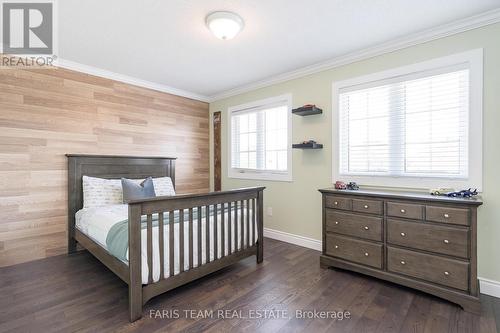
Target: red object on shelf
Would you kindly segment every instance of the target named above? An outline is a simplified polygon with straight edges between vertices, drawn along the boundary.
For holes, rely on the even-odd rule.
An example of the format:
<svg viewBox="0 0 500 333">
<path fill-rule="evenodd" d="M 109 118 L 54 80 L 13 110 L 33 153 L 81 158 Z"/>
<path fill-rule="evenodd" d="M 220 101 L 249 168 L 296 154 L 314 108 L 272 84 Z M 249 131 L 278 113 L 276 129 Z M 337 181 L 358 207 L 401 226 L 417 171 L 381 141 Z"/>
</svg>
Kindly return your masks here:
<svg viewBox="0 0 500 333">
<path fill-rule="evenodd" d="M 335 189 L 344 190 L 348 187 L 347 186 L 344 182 L 340 181 L 336 181 L 335 184 Z"/>
</svg>

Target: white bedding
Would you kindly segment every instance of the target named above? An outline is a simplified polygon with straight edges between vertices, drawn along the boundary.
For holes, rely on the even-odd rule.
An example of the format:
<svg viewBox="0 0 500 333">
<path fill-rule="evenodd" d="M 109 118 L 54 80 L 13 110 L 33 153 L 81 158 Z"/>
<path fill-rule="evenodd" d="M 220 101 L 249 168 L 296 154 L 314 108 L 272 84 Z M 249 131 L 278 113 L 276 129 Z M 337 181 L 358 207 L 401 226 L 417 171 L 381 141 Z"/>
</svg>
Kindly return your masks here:
<svg viewBox="0 0 500 333">
<path fill-rule="evenodd" d="M 113 225 L 128 218 L 128 205 L 124 204 L 118 204 L 98 207 L 86 208 L 79 210 L 76 214 L 76 228 L 107 250 L 106 239 L 109 231 Z M 159 255 L 158 227 L 153 227 L 153 281 L 158 281 L 160 276 Z M 142 283 L 147 285 L 148 281 L 147 234 L 147 229 L 142 229 Z M 180 272 L 180 260 L 178 251 L 179 245 L 179 223 L 174 224 L 174 275 Z M 164 226 L 164 268 L 165 278 L 169 277 L 169 227 L 166 223 Z M 189 244 L 188 240 L 189 230 L 189 224 L 185 220 L 184 227 L 184 270 L 189 270 Z M 198 240 L 198 228 L 196 218 L 194 218 L 193 225 L 193 261 L 194 267 L 197 267 L 198 259 L 197 238 Z M 201 222 L 202 226 L 202 244 L 201 248 L 202 260 L 203 265 L 206 261 L 206 246 L 205 219 L 203 218 Z M 222 257 L 221 240 L 221 233 L 222 217 L 219 212 L 217 220 L 218 239 L 218 249 L 217 258 Z M 210 261 L 214 260 L 214 242 L 213 235 L 214 219 L 211 215 L 210 220 Z M 228 214 L 226 209 L 225 218 L 225 255 L 229 254 L 228 229 Z M 233 211 L 231 228 L 233 235 L 232 249 L 235 249 L 234 239 L 235 225 L 234 211 Z M 250 226 L 250 243 L 253 244 L 257 239 L 257 235 L 253 235 L 253 230 Z M 239 248 L 241 233 L 239 230 L 237 243 Z M 243 221 L 246 227 L 246 210 L 245 208 Z M 246 232 L 243 239 L 244 245 L 246 248 Z M 240 208 L 236 212 L 240 217 Z"/>
</svg>

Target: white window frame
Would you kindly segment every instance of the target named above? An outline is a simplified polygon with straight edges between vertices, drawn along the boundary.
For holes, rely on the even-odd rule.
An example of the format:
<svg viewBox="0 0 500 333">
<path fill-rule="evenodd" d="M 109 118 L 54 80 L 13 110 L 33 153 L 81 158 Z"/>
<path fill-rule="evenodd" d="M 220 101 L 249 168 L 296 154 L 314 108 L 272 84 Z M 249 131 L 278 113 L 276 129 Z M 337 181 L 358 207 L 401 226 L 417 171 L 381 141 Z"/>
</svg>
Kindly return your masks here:
<svg viewBox="0 0 500 333">
<path fill-rule="evenodd" d="M 277 96 L 255 101 L 249 103 L 228 107 L 228 127 L 227 134 L 228 140 L 228 145 L 227 149 L 228 153 L 227 163 L 228 169 L 228 178 L 280 181 L 292 181 L 292 112 L 292 94 L 285 94 L 283 95 Z M 279 172 L 280 171 L 259 170 L 240 168 L 233 168 L 231 163 L 232 159 L 232 114 L 235 112 L 258 107 L 279 103 L 280 102 L 285 102 L 288 108 L 287 113 L 287 171 Z"/>
<path fill-rule="evenodd" d="M 332 87 L 333 91 L 332 138 L 332 183 L 338 180 L 343 181 L 354 181 L 363 186 L 426 189 L 437 187 L 449 187 L 459 189 L 473 187 L 482 192 L 483 164 L 483 155 L 482 151 L 483 139 L 482 121 L 483 113 L 483 49 L 476 49 L 465 52 L 393 69 L 340 81 L 333 82 Z M 340 139 L 339 95 L 342 88 L 368 84 L 372 82 L 396 78 L 400 76 L 435 70 L 442 68 L 465 64 L 469 70 L 469 124 L 468 175 L 467 179 L 437 177 L 380 176 L 376 175 L 341 175 L 340 170 L 340 149 L 339 145 Z"/>
</svg>

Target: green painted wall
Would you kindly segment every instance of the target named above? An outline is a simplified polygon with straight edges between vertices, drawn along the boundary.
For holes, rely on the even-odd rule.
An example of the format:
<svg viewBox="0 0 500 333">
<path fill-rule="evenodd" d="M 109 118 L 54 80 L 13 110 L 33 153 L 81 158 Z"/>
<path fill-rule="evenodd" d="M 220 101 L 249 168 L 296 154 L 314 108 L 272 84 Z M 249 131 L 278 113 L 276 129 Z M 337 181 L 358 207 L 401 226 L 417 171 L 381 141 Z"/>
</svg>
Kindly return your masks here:
<svg viewBox="0 0 500 333">
<path fill-rule="evenodd" d="M 319 240 L 321 236 L 321 197 L 317 189 L 332 186 L 331 130 L 332 82 L 406 65 L 477 48 L 484 48 L 484 110 L 483 149 L 484 155 L 483 178 L 483 197 L 485 204 L 479 209 L 478 245 L 479 267 L 479 277 L 500 281 L 500 261 L 497 256 L 500 252 L 500 176 L 498 171 L 500 167 L 500 24 L 495 24 L 369 59 L 256 90 L 211 103 L 209 112 L 222 111 L 222 182 L 223 190 L 245 186 L 262 185 L 267 187 L 264 197 L 265 207 L 273 207 L 273 217 L 265 215 L 265 227 Z M 227 107 L 236 105 L 286 93 L 292 93 L 294 107 L 309 103 L 316 104 L 324 109 L 323 115 L 308 117 L 293 116 L 293 143 L 312 138 L 325 145 L 323 150 L 311 151 L 293 150 L 293 182 L 278 182 L 232 179 L 227 177 Z"/>
</svg>

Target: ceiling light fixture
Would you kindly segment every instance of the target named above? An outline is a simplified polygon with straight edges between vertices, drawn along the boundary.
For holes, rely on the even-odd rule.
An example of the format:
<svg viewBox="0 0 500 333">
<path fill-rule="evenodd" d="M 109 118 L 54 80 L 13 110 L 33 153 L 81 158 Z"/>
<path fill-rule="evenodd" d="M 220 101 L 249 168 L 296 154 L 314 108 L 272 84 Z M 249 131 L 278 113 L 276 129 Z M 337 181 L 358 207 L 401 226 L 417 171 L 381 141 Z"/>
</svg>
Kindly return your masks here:
<svg viewBox="0 0 500 333">
<path fill-rule="evenodd" d="M 219 11 L 208 14 L 206 18 L 206 24 L 207 26 L 217 38 L 224 40 L 228 40 L 233 38 L 243 29 L 244 23 L 243 19 L 238 15 L 234 13 L 225 11 Z"/>
</svg>

